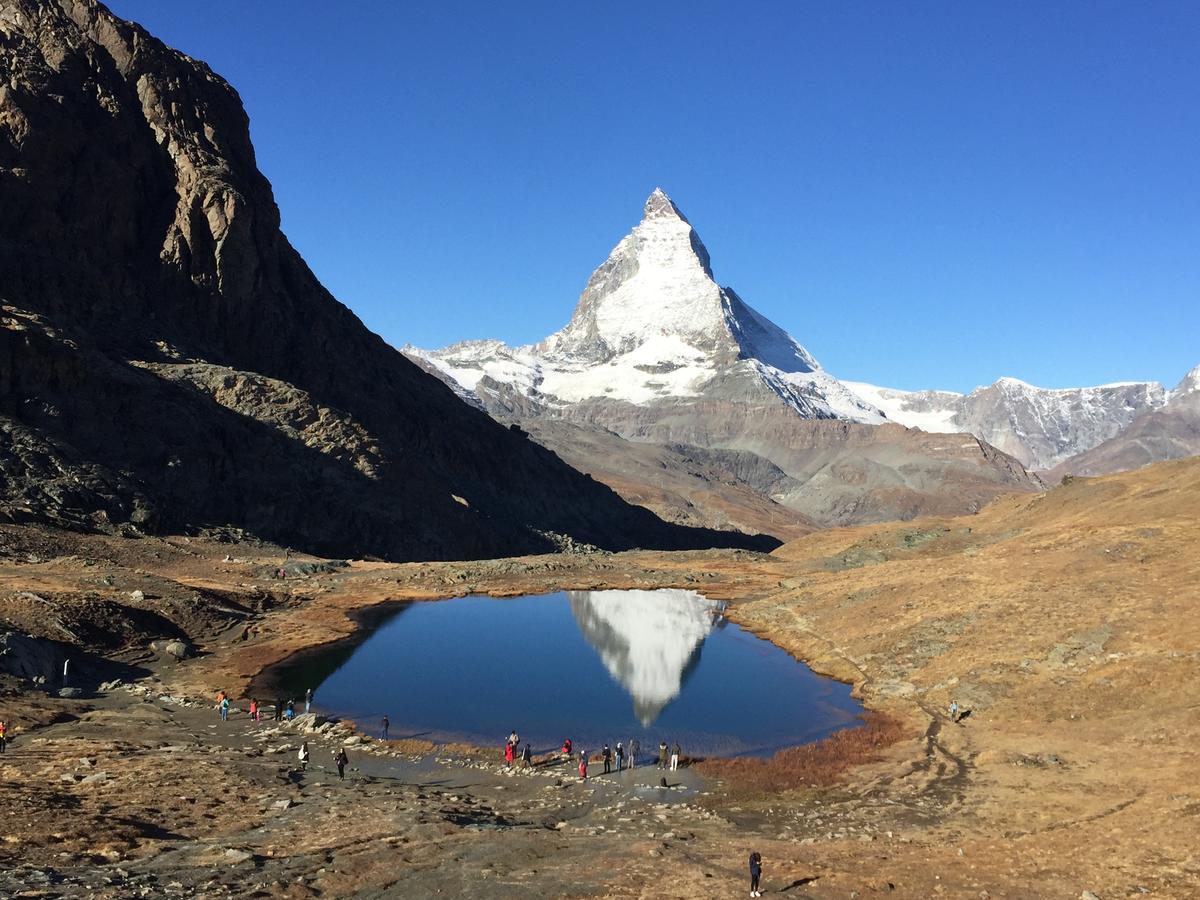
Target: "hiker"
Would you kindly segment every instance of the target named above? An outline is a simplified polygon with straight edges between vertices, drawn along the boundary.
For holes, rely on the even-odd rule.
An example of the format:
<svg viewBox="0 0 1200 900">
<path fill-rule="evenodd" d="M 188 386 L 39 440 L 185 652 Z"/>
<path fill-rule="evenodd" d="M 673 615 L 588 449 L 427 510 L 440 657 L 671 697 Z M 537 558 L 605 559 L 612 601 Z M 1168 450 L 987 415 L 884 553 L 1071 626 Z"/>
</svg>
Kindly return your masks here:
<svg viewBox="0 0 1200 900">
<path fill-rule="evenodd" d="M 532 764 L 532 756 L 531 745 L 526 741 L 522 754 L 522 768 L 530 768 Z"/>
<path fill-rule="evenodd" d="M 334 760 L 337 767 L 339 778 L 340 780 L 344 780 L 344 772 L 345 768 L 348 763 L 348 757 L 344 748 L 339 748 Z"/>
<path fill-rule="evenodd" d="M 298 756 L 302 771 L 306 771 L 310 755 L 307 741 L 301 743 Z"/>
<path fill-rule="evenodd" d="M 251 699 L 249 706 L 249 715 L 252 721 L 257 721 L 258 711 L 258 705 L 256 699 Z"/>
<path fill-rule="evenodd" d="M 667 768 L 668 758 L 668 747 L 665 741 L 660 741 L 658 748 L 658 768 L 663 769 Z"/>
<path fill-rule="evenodd" d="M 382 740 L 387 741 L 388 737 L 389 725 L 390 725 L 388 715 L 383 715 L 381 725 Z"/>
<path fill-rule="evenodd" d="M 277 698 L 274 707 L 274 721 L 282 721 L 283 718 L 285 702 L 283 698 Z"/>
<path fill-rule="evenodd" d="M 227 721 L 230 709 L 230 702 L 227 696 L 222 699 L 220 707 L 220 717 L 222 721 Z"/>
<path fill-rule="evenodd" d="M 635 738 L 630 740 L 629 745 L 629 767 L 631 770 L 635 768 L 637 763 L 637 757 L 640 750 L 640 745 L 638 740 Z"/>
<path fill-rule="evenodd" d="M 580 777 L 585 780 L 587 779 L 588 761 L 586 751 L 580 751 L 578 768 Z"/>
<path fill-rule="evenodd" d="M 681 751 L 677 741 L 673 746 L 670 758 L 670 770 L 675 771 L 678 769 L 679 759 Z"/>
<path fill-rule="evenodd" d="M 0 753 L 6 752 L 7 736 L 7 722 L 3 720 L 0 720 Z"/>
<path fill-rule="evenodd" d="M 952 722 L 958 721 L 959 708 L 956 699 L 952 699 L 950 704 L 949 713 L 949 717 Z"/>
<path fill-rule="evenodd" d="M 604 744 L 601 752 L 604 769 L 604 774 L 609 774 L 611 771 L 611 764 L 612 754 L 608 743 Z"/>
<path fill-rule="evenodd" d="M 759 897 L 763 894 L 760 889 L 761 867 L 761 855 L 756 851 L 750 854 L 749 860 L 750 882 L 750 896 L 755 897 Z"/>
<path fill-rule="evenodd" d="M 295 716 L 295 705 L 293 700 L 288 700 L 285 709 L 285 719 L 290 722 Z"/>
<path fill-rule="evenodd" d="M 514 746 L 512 742 L 506 742 L 504 754 L 505 755 L 506 767 L 511 769 L 514 758 Z"/>
<path fill-rule="evenodd" d="M 306 692 L 305 699 L 305 714 L 309 713 L 311 710 L 311 705 L 313 698 L 313 691 L 310 687 Z"/>
<path fill-rule="evenodd" d="M 616 769 L 619 774 L 624 769 L 625 751 L 621 743 L 617 742 L 615 749 L 616 763 Z"/>
<path fill-rule="evenodd" d="M 226 695 L 224 690 L 219 690 L 216 695 L 214 709 L 216 709 L 220 717 L 221 714 L 222 706 L 225 699 Z"/>
<path fill-rule="evenodd" d="M 508 743 L 518 746 L 520 745 L 520 739 L 519 735 L 514 728 L 510 733 L 508 739 Z"/>
<path fill-rule="evenodd" d="M 565 738 L 562 746 L 561 751 L 565 758 L 569 762 L 572 756 L 572 743 L 569 738 Z"/>
</svg>

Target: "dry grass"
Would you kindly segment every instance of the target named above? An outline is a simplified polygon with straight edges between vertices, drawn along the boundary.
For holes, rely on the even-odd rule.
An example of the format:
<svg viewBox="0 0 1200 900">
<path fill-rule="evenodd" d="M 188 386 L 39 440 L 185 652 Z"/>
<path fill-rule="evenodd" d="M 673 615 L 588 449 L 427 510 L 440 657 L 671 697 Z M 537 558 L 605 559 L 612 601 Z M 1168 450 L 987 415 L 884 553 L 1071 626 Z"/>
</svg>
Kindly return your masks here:
<svg viewBox="0 0 1200 900">
<path fill-rule="evenodd" d="M 841 730 L 818 742 L 780 751 L 768 758 L 711 759 L 696 763 L 698 770 L 706 775 L 722 779 L 730 790 L 751 793 L 767 793 L 833 784 L 848 770 L 855 766 L 878 759 L 881 750 L 910 735 L 899 720 L 878 712 L 869 711 L 863 715 L 863 726 Z"/>
</svg>

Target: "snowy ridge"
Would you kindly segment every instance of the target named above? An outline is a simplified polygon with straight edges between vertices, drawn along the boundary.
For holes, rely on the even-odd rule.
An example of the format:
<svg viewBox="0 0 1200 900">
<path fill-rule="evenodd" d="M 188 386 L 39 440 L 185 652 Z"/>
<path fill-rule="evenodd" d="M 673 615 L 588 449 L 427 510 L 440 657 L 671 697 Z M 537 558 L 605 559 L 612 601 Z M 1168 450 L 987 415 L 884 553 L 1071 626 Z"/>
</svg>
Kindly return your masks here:
<svg viewBox="0 0 1200 900">
<path fill-rule="evenodd" d="M 1046 389 L 1004 376 L 991 385 L 979 387 L 966 395 L 943 391 L 904 392 L 856 382 L 845 383 L 860 397 L 883 410 L 892 421 L 925 431 L 970 433 L 1017 458 L 1030 469 L 1047 469 L 1114 436 L 1142 412 L 1160 407 L 1168 400 L 1162 385 L 1156 382 L 1125 382 L 1080 388 Z"/>
</svg>

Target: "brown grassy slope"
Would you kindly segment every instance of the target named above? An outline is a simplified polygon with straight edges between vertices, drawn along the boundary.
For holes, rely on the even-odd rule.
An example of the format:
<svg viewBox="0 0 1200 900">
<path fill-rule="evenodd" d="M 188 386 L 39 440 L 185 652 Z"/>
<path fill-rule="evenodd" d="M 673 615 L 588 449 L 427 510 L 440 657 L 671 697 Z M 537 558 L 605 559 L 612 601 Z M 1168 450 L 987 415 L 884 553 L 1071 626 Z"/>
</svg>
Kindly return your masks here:
<svg viewBox="0 0 1200 900">
<path fill-rule="evenodd" d="M 1191 458 L 1105 478 L 1074 481 L 1041 495 L 1001 498 L 977 515 L 819 532 L 787 544 L 773 554 L 778 587 L 736 608 L 737 618 L 824 669 L 856 682 L 868 704 L 892 711 L 931 710 L 945 754 L 939 766 L 950 789 L 943 794 L 947 826 L 981 836 L 1003 852 L 1065 853 L 1094 865 L 1193 878 L 1200 873 L 1200 791 L 1196 787 L 1200 733 L 1200 460 Z M 954 697 L 971 714 L 961 725 L 952 725 L 939 715 Z"/>
</svg>

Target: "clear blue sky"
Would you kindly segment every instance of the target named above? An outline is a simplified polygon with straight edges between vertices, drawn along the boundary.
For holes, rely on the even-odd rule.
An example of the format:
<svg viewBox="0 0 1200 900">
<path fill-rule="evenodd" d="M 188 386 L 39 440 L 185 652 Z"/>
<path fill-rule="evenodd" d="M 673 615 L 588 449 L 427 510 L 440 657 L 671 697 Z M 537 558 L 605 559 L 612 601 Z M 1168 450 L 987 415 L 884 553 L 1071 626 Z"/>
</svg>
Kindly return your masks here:
<svg viewBox="0 0 1200 900">
<path fill-rule="evenodd" d="M 711 252 L 717 279 L 797 336 L 834 375 L 897 387 L 967 389 L 1007 373 L 1046 387 L 1153 378 L 1172 384 L 1200 360 L 1200 4 L 1192 2 L 859 3 L 351 3 L 112 0 L 111 8 L 214 67 L 238 89 L 248 110 L 260 166 L 274 186 L 287 234 L 331 291 L 391 343 L 436 346 L 472 336 L 531 342 L 564 325 L 591 271 L 635 223 L 648 191 L 662 185 L 694 223 Z"/>
</svg>

